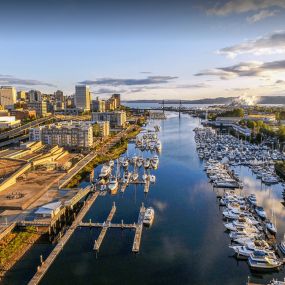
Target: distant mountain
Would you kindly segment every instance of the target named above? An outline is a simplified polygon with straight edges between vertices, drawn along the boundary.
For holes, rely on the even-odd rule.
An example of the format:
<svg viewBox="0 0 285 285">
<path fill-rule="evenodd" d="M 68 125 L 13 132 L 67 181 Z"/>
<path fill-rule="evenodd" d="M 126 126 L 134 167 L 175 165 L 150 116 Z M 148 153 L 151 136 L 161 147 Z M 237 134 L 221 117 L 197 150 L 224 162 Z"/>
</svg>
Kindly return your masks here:
<svg viewBox="0 0 285 285">
<path fill-rule="evenodd" d="M 193 100 L 181 100 L 181 104 L 230 104 L 233 100 L 237 101 L 239 97 L 218 97 L 216 98 L 212 98 Z M 284 104 L 285 106 L 285 96 L 262 96 L 258 97 L 258 104 Z M 162 100 L 131 100 L 127 101 L 123 101 L 125 102 L 130 103 L 162 103 Z M 179 104 L 180 100 L 164 100 L 165 105 L 166 104 Z"/>
</svg>

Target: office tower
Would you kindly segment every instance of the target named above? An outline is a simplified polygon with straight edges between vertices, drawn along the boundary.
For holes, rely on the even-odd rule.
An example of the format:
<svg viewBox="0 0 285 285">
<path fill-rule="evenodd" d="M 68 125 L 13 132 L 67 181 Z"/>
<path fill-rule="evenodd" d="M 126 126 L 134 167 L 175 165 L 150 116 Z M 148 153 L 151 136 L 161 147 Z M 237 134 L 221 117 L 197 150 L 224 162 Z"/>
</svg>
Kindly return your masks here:
<svg viewBox="0 0 285 285">
<path fill-rule="evenodd" d="M 14 87 L 8 86 L 1 86 L 0 89 L 0 105 L 4 106 L 4 107 L 15 104 L 16 103 L 16 99 L 17 95 L 16 90 Z"/>
<path fill-rule="evenodd" d="M 40 91 L 36 90 L 31 90 L 28 92 L 29 98 L 29 102 L 41 102 L 42 100 L 42 93 Z"/>
<path fill-rule="evenodd" d="M 75 90 L 75 104 L 76 108 L 83 110 L 90 110 L 91 100 L 91 95 L 89 86 L 83 85 L 76 85 Z"/>
</svg>

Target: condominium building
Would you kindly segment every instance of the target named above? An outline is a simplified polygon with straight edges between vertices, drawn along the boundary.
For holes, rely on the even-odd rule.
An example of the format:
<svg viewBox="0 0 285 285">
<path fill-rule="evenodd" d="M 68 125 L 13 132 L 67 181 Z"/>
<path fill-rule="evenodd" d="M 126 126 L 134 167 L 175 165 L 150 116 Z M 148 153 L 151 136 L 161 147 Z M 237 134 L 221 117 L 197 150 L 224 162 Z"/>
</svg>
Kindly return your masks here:
<svg viewBox="0 0 285 285">
<path fill-rule="evenodd" d="M 21 100 L 25 101 L 27 97 L 27 93 L 24 91 L 18 91 L 17 93 L 17 97 L 20 101 Z"/>
<path fill-rule="evenodd" d="M 77 148 L 89 148 L 93 146 L 93 131 L 92 124 L 83 121 L 77 122 L 69 121 L 71 122 L 63 122 L 55 124 L 44 126 L 40 126 L 35 128 L 31 128 L 29 133 L 30 141 L 41 141 L 45 144 L 52 145 L 52 146 L 57 145 L 66 147 Z"/>
<path fill-rule="evenodd" d="M 111 112 L 93 112 L 92 115 L 92 119 L 94 122 L 105 121 L 109 121 L 112 128 L 120 127 L 121 128 L 125 126 L 126 122 L 126 112 L 124 111 L 115 111 Z"/>
<path fill-rule="evenodd" d="M 41 102 L 42 100 L 42 93 L 40 91 L 36 90 L 31 90 L 28 92 L 29 98 L 29 102 Z"/>
<path fill-rule="evenodd" d="M 99 136 L 102 137 L 106 137 L 110 135 L 110 122 L 108 121 L 98 121 L 97 123 L 99 127 Z"/>
<path fill-rule="evenodd" d="M 47 102 L 45 101 L 38 102 L 34 101 L 35 102 L 29 102 L 27 105 L 27 107 L 36 111 L 36 113 L 37 117 L 41 117 L 46 116 L 47 112 Z"/>
<path fill-rule="evenodd" d="M 12 105 L 16 103 L 17 93 L 15 88 L 10 86 L 1 86 L 0 89 L 0 105 L 2 105 L 4 107 Z"/>
<path fill-rule="evenodd" d="M 113 94 L 112 97 L 115 101 L 116 108 L 120 107 L 121 103 L 121 101 L 120 94 Z"/>
<path fill-rule="evenodd" d="M 75 106 L 80 109 L 85 110 L 90 110 L 91 100 L 91 95 L 89 86 L 83 85 L 76 85 L 75 88 Z"/>
</svg>

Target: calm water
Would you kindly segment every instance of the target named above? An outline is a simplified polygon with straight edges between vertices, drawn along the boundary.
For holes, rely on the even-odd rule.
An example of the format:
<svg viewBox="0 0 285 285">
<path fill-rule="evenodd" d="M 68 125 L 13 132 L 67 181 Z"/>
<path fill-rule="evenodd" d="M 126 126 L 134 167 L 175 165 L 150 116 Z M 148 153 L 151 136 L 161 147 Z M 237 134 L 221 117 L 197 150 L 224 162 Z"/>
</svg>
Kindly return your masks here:
<svg viewBox="0 0 285 285">
<path fill-rule="evenodd" d="M 157 122 L 162 126 L 160 136 L 162 143 L 162 150 L 159 168 L 155 172 L 157 179 L 156 185 L 152 185 L 147 196 L 144 195 L 142 186 L 129 186 L 123 195 L 98 197 L 85 219 L 102 222 L 107 216 L 111 208 L 112 202 L 116 201 L 117 211 L 112 222 L 120 222 L 122 218 L 127 223 L 132 223 L 136 221 L 141 203 L 154 207 L 156 215 L 154 223 L 152 227 L 143 231 L 140 254 L 134 255 L 131 251 L 134 232 L 125 230 L 109 229 L 97 256 L 93 250 L 94 241 L 99 235 L 99 230 L 77 229 L 65 247 L 48 272 L 41 284 L 157 284 L 186 284 L 197 285 L 208 284 L 212 285 L 217 284 L 244 285 L 250 272 L 246 262 L 238 262 L 232 257 L 233 253 L 228 247 L 230 241 L 224 230 L 222 219 L 222 209 L 219 208 L 215 193 L 208 182 L 203 166 L 196 153 L 193 129 L 199 124 L 199 120 L 183 115 L 180 120 L 175 114 L 171 114 L 166 121 Z M 243 180 L 246 192 L 252 192 L 257 194 L 258 202 L 266 207 L 268 216 L 273 206 L 276 212 L 279 237 L 285 232 L 284 209 L 281 203 L 281 186 L 265 187 L 260 184 L 246 167 L 237 167 Z M 21 262 L 16 266 L 7 284 L 25 284 L 24 279 L 28 280 L 35 268 L 34 260 L 41 250 L 37 249 L 27 255 L 30 259 L 30 264 Z M 262 283 L 275 277 L 284 278 L 284 271 L 276 274 L 254 275 L 254 280 Z M 139 153 L 134 148 L 134 144 L 129 144 L 128 154 Z"/>
</svg>

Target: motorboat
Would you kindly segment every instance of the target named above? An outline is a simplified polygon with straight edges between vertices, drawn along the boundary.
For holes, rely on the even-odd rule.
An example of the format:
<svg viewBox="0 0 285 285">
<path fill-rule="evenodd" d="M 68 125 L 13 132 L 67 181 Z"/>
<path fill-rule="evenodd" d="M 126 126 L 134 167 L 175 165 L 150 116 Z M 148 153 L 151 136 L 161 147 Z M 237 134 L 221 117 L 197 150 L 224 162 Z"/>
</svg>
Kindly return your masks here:
<svg viewBox="0 0 285 285">
<path fill-rule="evenodd" d="M 156 181 L 156 176 L 154 175 L 149 175 L 149 179 L 151 183 L 155 183 Z"/>
<path fill-rule="evenodd" d="M 144 160 L 144 168 L 149 168 L 150 166 L 150 160 L 147 158 L 148 159 Z"/>
<path fill-rule="evenodd" d="M 127 168 L 129 164 L 128 159 L 124 159 L 123 163 L 122 164 L 123 167 L 126 168 Z"/>
<path fill-rule="evenodd" d="M 270 221 L 266 221 L 266 227 L 269 232 L 274 235 L 277 233 L 277 230 L 275 225 Z"/>
<path fill-rule="evenodd" d="M 154 218 L 154 209 L 152 207 L 148 207 L 150 208 L 147 208 L 144 215 L 143 224 L 146 226 L 151 226 L 153 222 Z"/>
<path fill-rule="evenodd" d="M 111 167 L 109 165 L 105 164 L 102 166 L 102 167 L 101 171 L 99 175 L 100 178 L 104 178 L 110 175 L 111 171 Z"/>
<path fill-rule="evenodd" d="M 283 239 L 278 245 L 278 246 L 281 252 L 285 255 L 285 233 Z"/>
<path fill-rule="evenodd" d="M 145 183 L 148 178 L 148 176 L 145 172 L 142 176 L 143 183 L 144 181 Z"/>
<path fill-rule="evenodd" d="M 248 259 L 248 263 L 250 267 L 252 270 L 261 271 L 266 271 L 270 270 L 270 271 L 279 269 L 281 267 L 282 263 L 281 261 L 277 259 L 276 255 L 274 253 L 270 253 L 263 251 L 259 250 L 252 253 L 251 253 Z"/>
<path fill-rule="evenodd" d="M 114 161 L 112 160 L 109 161 L 109 166 L 112 167 L 114 166 Z"/>
<path fill-rule="evenodd" d="M 122 180 L 123 184 L 129 183 L 129 181 L 131 177 L 131 173 L 127 171 L 126 171 L 124 175 Z"/>
<path fill-rule="evenodd" d="M 254 206 L 258 205 L 257 204 L 256 195 L 254 194 L 250 194 L 247 199 L 250 204 Z"/>
<path fill-rule="evenodd" d="M 136 181 L 137 180 L 139 176 L 137 172 L 133 172 L 131 177 L 132 181 Z"/>
<path fill-rule="evenodd" d="M 118 184 L 119 186 L 117 178 L 114 176 L 112 176 L 109 181 L 108 187 L 111 192 L 113 192 L 117 190 L 118 188 Z"/>
<path fill-rule="evenodd" d="M 266 219 L 267 215 L 266 216 L 266 212 L 265 212 L 263 207 L 257 206 L 255 209 L 255 211 L 260 218 L 265 219 Z"/>
</svg>

